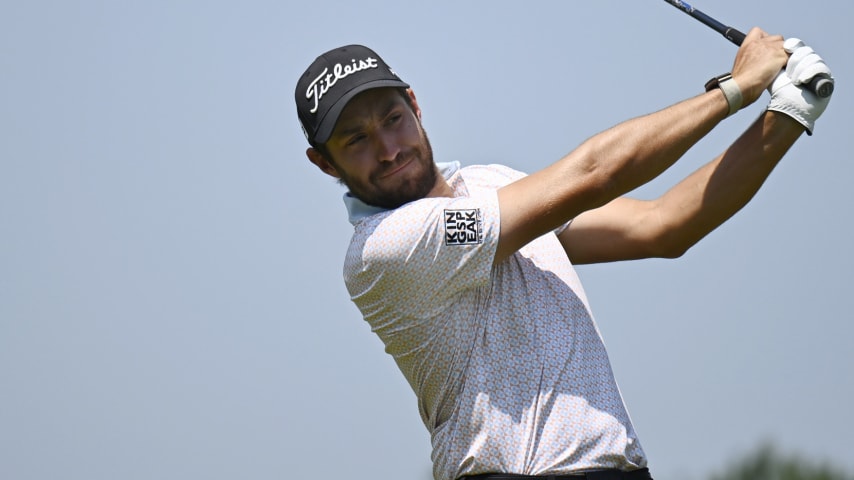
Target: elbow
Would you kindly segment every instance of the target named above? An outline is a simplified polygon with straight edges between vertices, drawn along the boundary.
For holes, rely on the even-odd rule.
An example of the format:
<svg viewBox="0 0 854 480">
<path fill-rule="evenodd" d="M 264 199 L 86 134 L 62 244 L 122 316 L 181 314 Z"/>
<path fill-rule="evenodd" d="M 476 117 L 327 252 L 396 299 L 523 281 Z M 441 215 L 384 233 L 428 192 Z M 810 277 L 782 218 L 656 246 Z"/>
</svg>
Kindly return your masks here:
<svg viewBox="0 0 854 480">
<path fill-rule="evenodd" d="M 585 205 L 584 210 L 594 209 L 602 206 L 624 194 L 628 191 L 623 182 L 620 170 L 614 167 L 614 162 L 603 161 L 603 159 L 612 157 L 603 153 L 601 143 L 592 139 L 578 148 L 573 154 L 573 160 L 570 171 L 565 172 L 560 178 L 572 178 L 574 183 L 584 192 L 581 203 Z"/>
<path fill-rule="evenodd" d="M 592 209 L 602 207 L 627 192 L 623 189 L 616 174 L 601 165 L 591 165 L 589 169 L 585 171 L 583 175 L 575 178 L 584 178 L 583 183 L 587 193 L 588 209 Z"/>
<path fill-rule="evenodd" d="M 705 236 L 706 232 L 699 228 L 690 220 L 691 216 L 686 208 L 673 209 L 660 200 L 648 203 L 649 207 L 639 221 L 645 225 L 643 236 L 650 250 L 650 257 L 669 259 L 677 259 L 683 256 Z"/>
<path fill-rule="evenodd" d="M 637 246 L 636 251 L 630 258 L 635 259 L 650 259 L 654 258 L 665 259 L 677 259 L 681 257 L 690 249 L 690 245 L 683 245 L 656 239 Z"/>
<path fill-rule="evenodd" d="M 652 256 L 657 258 L 672 259 L 678 259 L 685 255 L 697 242 L 697 241 L 675 233 L 671 232 L 660 235 L 654 242 L 654 251 Z"/>
<path fill-rule="evenodd" d="M 655 257 L 666 259 L 677 259 L 683 256 L 690 248 L 690 246 L 678 248 L 672 247 L 663 250 Z"/>
</svg>

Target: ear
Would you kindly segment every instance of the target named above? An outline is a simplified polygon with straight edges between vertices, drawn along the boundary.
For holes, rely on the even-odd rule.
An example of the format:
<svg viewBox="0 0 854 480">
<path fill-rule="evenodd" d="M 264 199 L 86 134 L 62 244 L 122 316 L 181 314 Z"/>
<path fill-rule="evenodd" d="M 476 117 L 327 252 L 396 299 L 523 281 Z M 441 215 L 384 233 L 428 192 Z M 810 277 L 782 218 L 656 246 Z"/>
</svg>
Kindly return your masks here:
<svg viewBox="0 0 854 480">
<path fill-rule="evenodd" d="M 334 166 L 321 152 L 314 148 L 311 147 L 306 150 L 306 154 L 309 160 L 314 164 L 322 171 L 328 175 L 340 179 L 340 175 Z"/>
<path fill-rule="evenodd" d="M 414 91 L 409 87 L 406 91 L 410 98 L 411 102 L 414 112 L 419 120 L 420 120 L 422 116 L 422 112 L 415 96 Z"/>
</svg>

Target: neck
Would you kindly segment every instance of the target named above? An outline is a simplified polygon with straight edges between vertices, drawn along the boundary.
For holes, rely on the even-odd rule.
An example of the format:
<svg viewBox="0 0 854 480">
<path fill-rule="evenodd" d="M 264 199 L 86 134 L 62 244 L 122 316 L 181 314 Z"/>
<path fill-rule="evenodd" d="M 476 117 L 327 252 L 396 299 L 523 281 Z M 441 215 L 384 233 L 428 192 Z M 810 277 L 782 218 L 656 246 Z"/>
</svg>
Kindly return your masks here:
<svg viewBox="0 0 854 480">
<path fill-rule="evenodd" d="M 435 185 L 426 196 L 427 198 L 450 197 L 454 197 L 454 193 L 452 188 L 450 185 L 440 172 L 437 171 L 436 179 L 437 178 Z"/>
</svg>

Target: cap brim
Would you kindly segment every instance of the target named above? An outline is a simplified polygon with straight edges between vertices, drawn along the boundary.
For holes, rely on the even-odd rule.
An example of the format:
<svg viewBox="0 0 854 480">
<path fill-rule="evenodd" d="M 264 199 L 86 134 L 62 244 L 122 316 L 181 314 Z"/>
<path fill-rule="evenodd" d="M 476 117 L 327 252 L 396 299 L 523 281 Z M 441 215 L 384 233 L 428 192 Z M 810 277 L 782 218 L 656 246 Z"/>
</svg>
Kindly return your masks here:
<svg viewBox="0 0 854 480">
<path fill-rule="evenodd" d="M 359 85 L 345 94 L 331 106 L 317 128 L 314 138 L 314 142 L 321 144 L 326 143 L 331 135 L 337 122 L 339 116 L 350 100 L 360 93 L 370 89 L 387 87 L 406 88 L 411 87 L 406 83 L 399 80 L 382 79 L 369 82 Z"/>
</svg>

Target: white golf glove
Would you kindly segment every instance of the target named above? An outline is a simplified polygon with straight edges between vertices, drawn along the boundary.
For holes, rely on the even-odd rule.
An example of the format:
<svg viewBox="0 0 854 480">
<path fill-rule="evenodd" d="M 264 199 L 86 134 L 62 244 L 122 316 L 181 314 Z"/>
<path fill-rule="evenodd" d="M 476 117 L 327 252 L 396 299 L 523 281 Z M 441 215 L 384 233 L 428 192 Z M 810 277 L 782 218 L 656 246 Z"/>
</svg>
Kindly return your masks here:
<svg viewBox="0 0 854 480">
<path fill-rule="evenodd" d="M 797 38 L 791 38 L 784 41 L 784 48 L 791 54 L 785 69 L 780 72 L 769 88 L 771 99 L 767 109 L 783 113 L 791 117 L 803 125 L 806 129 L 808 134 L 812 135 L 815 122 L 825 110 L 831 97 L 821 98 L 805 88 L 815 76 L 819 75 L 833 78 L 830 70 L 821 57 Z"/>
</svg>

